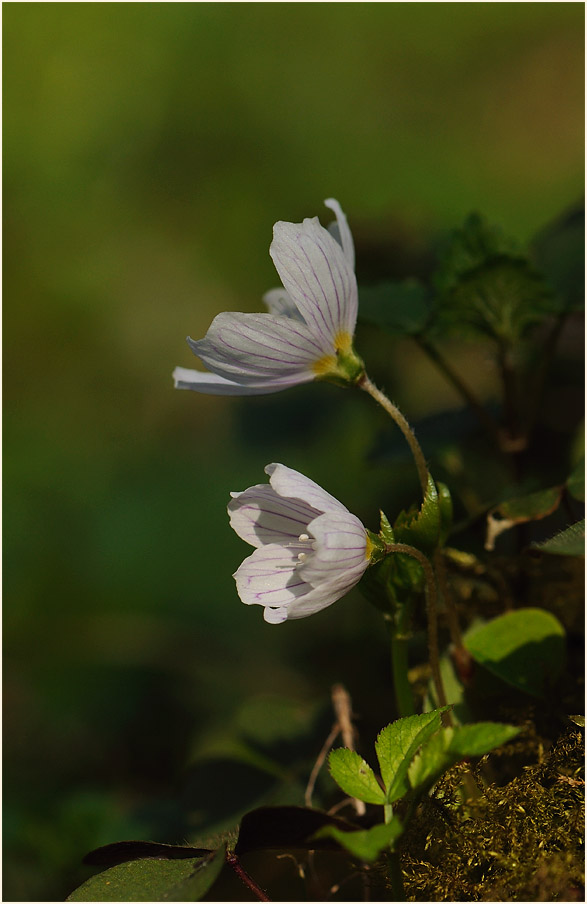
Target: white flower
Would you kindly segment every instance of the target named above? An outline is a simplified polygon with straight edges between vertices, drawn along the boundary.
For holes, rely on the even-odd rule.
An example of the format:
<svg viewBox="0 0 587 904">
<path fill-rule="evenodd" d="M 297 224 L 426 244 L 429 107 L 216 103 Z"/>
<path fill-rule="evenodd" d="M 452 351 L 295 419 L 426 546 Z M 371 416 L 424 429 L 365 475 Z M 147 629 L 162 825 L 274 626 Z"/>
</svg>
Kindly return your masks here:
<svg viewBox="0 0 587 904">
<path fill-rule="evenodd" d="M 317 217 L 304 219 L 302 223 L 276 222 L 270 253 L 285 288 L 272 290 L 263 297 L 269 313 L 222 313 L 215 317 L 205 337 L 199 341 L 187 340 L 192 350 L 207 366 L 210 373 L 179 367 L 173 373 L 176 388 L 223 395 L 242 395 L 270 393 L 318 378 L 330 376 L 353 382 L 363 374 L 363 365 L 351 347 L 357 317 L 358 294 L 354 268 L 354 245 L 345 215 L 336 200 L 329 199 L 324 203 L 335 212 L 336 220 L 329 231 L 321 226 Z"/>
<path fill-rule="evenodd" d="M 267 466 L 264 471 L 270 476 L 270 484 L 257 485 L 239 493 L 233 493 L 228 508 L 231 525 L 238 535 L 256 549 L 241 565 L 234 575 L 239 595 L 243 603 L 263 605 L 265 621 L 276 624 L 289 619 L 306 617 L 330 605 L 349 591 L 360 579 L 370 562 L 371 542 L 361 521 L 347 510 L 345 506 L 304 475 L 283 465 L 274 463 Z"/>
</svg>

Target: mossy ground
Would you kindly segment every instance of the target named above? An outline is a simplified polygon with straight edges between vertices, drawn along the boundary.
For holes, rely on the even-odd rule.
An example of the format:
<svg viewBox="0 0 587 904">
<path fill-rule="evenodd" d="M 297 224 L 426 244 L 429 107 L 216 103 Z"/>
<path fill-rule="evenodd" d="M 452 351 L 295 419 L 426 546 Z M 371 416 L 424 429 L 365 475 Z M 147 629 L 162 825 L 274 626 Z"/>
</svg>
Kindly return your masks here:
<svg viewBox="0 0 587 904">
<path fill-rule="evenodd" d="M 568 901 L 583 900 L 584 870 L 584 821 L 583 738 L 581 730 L 569 729 L 546 752 L 544 742 L 529 725 L 524 734 L 494 755 L 487 756 L 473 769 L 462 763 L 449 771 L 437 785 L 432 796 L 422 803 L 410 823 L 401 844 L 401 859 L 407 900 L 419 901 Z M 500 784 L 500 775 L 525 760 L 517 775 Z"/>
</svg>

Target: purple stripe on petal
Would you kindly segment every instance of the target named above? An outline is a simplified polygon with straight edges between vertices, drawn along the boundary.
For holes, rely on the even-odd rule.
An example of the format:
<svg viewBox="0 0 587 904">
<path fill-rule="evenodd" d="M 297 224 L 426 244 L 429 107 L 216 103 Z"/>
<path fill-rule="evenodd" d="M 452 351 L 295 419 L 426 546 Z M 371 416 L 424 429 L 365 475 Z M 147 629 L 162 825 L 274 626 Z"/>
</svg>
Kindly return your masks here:
<svg viewBox="0 0 587 904">
<path fill-rule="evenodd" d="M 349 512 L 344 505 L 314 482 L 299 472 L 278 463 L 273 463 L 266 466 L 265 471 L 270 477 L 271 485 L 278 494 L 286 498 L 299 499 L 320 512 L 329 511 L 336 511 Z"/>
</svg>

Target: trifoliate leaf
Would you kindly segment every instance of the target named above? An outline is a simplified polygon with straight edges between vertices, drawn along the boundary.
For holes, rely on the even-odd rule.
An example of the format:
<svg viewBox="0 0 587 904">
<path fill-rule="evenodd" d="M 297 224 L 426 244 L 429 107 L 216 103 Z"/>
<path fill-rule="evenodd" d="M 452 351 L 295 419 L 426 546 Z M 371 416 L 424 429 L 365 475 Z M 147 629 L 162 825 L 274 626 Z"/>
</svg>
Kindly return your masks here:
<svg viewBox="0 0 587 904">
<path fill-rule="evenodd" d="M 564 629 L 552 613 L 536 608 L 525 608 L 504 614 L 469 632 L 464 638 L 464 645 L 476 662 L 512 686 L 529 694 L 539 697 L 543 695 L 549 683 L 557 678 L 563 668 L 565 651 Z"/>
<path fill-rule="evenodd" d="M 559 555 L 576 556 L 583 556 L 585 553 L 585 522 L 583 518 L 581 521 L 575 523 L 546 541 L 532 544 L 532 548 L 542 552 Z"/>
<path fill-rule="evenodd" d="M 384 792 L 377 781 L 374 772 L 365 760 L 356 752 L 346 748 L 340 748 L 331 752 L 329 756 L 329 769 L 333 778 L 345 793 L 352 797 L 368 803 L 384 805 L 386 801 Z"/>
<path fill-rule="evenodd" d="M 326 827 L 317 832 L 315 837 L 319 838 L 330 837 L 334 839 L 351 854 L 367 862 L 374 862 L 382 851 L 392 846 L 395 841 L 399 838 L 403 831 L 403 827 L 399 819 L 395 815 L 389 823 L 375 825 L 369 829 L 350 832 L 341 831 L 333 827 Z"/>
<path fill-rule="evenodd" d="M 450 707 L 444 707 L 432 712 L 402 718 L 385 727 L 379 734 L 375 746 L 382 776 L 386 789 L 387 803 L 392 803 L 408 791 L 407 775 L 409 766 L 419 747 L 441 727 L 441 714 Z"/>
</svg>

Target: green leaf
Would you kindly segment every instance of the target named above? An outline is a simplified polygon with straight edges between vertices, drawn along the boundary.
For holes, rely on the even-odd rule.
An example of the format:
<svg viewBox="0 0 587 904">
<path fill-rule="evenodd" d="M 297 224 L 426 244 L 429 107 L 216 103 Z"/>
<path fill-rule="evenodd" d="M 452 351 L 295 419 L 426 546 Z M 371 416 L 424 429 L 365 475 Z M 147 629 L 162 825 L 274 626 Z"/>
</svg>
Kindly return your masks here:
<svg viewBox="0 0 587 904">
<path fill-rule="evenodd" d="M 447 751 L 458 758 L 472 756 L 481 756 L 500 746 L 519 734 L 519 728 L 501 723 L 487 722 L 482 722 L 456 727 Z"/>
<path fill-rule="evenodd" d="M 329 756 L 329 767 L 331 775 L 344 792 L 350 796 L 368 803 L 384 805 L 386 801 L 384 792 L 380 786 L 371 767 L 356 752 L 346 748 L 340 748 L 331 752 Z"/>
<path fill-rule="evenodd" d="M 428 474 L 428 485 L 426 495 L 418 513 L 401 513 L 394 526 L 394 532 L 398 542 L 412 545 L 425 552 L 432 552 L 438 544 L 440 538 L 441 524 L 441 509 L 437 489 L 432 477 Z"/>
<path fill-rule="evenodd" d="M 562 487 L 557 486 L 522 496 L 512 498 L 503 502 L 488 513 L 487 520 L 487 530 L 485 546 L 486 550 L 490 551 L 494 550 L 496 538 L 502 533 L 510 529 L 517 524 L 542 519 L 553 513 L 559 506 L 562 494 Z"/>
<path fill-rule="evenodd" d="M 499 723 L 485 722 L 450 728 L 445 728 L 431 738 L 422 748 L 420 752 L 414 759 L 409 769 L 409 781 L 413 790 L 422 791 L 434 784 L 447 769 L 464 758 L 483 755 L 509 741 L 519 733 L 519 728 Z"/>
<path fill-rule="evenodd" d="M 497 229 L 489 224 L 476 213 L 468 218 L 462 229 L 455 231 L 435 279 L 440 294 L 437 305 L 437 322 L 462 331 L 464 327 L 507 344 L 515 343 L 529 326 L 551 313 L 552 293 L 541 275 L 535 271 L 527 255 Z"/>
<path fill-rule="evenodd" d="M 382 776 L 386 789 L 386 803 L 392 803 L 408 791 L 407 775 L 409 766 L 419 747 L 441 727 L 440 714 L 450 707 L 443 708 L 429 713 L 402 718 L 385 727 L 378 735 L 375 746 Z"/>
<path fill-rule="evenodd" d="M 566 486 L 570 494 L 576 499 L 582 502 L 585 502 L 585 461 L 584 456 L 576 465 L 568 479 L 567 478 Z"/>
<path fill-rule="evenodd" d="M 408 774 L 410 786 L 413 790 L 422 790 L 435 783 L 442 773 L 452 765 L 454 760 L 448 753 L 448 748 L 453 736 L 453 729 L 446 728 L 431 737 L 412 761 L 408 769 Z"/>
<path fill-rule="evenodd" d="M 577 556 L 583 556 L 585 553 L 585 520 L 584 519 L 575 523 L 546 541 L 532 544 L 532 548 L 544 552 L 558 555 Z"/>
<path fill-rule="evenodd" d="M 553 314 L 584 310 L 585 264 L 585 219 L 584 204 L 581 203 L 550 224 L 533 242 L 533 257 L 538 262 L 548 281 L 555 291 L 551 300 L 551 309 Z"/>
<path fill-rule="evenodd" d="M 372 324 L 394 334 L 413 336 L 424 332 L 430 313 L 430 300 L 428 290 L 418 281 L 412 279 L 403 281 L 391 281 L 372 286 L 360 287 L 359 321 Z"/>
<path fill-rule="evenodd" d="M 543 696 L 548 684 L 556 679 L 563 668 L 565 651 L 564 629 L 552 613 L 536 608 L 526 608 L 507 613 L 469 632 L 464 639 L 464 645 L 476 661 L 495 675 L 516 688 L 534 696 Z"/>
<path fill-rule="evenodd" d="M 211 887 L 219 875 L 224 863 L 225 846 L 205 858 L 171 860 L 143 859 L 126 862 L 98 874 L 85 882 L 68 897 L 67 901 L 196 901 L 201 899 Z"/>
<path fill-rule="evenodd" d="M 395 841 L 400 837 L 403 831 L 403 827 L 399 819 L 395 815 L 389 823 L 375 825 L 369 829 L 349 832 L 345 832 L 333 827 L 325 827 L 315 834 L 317 838 L 330 837 L 334 839 L 351 854 L 367 862 L 374 862 L 382 851 L 392 846 Z"/>
</svg>

